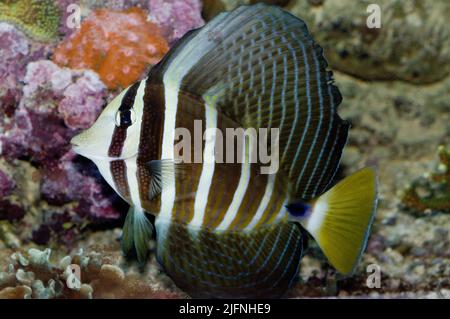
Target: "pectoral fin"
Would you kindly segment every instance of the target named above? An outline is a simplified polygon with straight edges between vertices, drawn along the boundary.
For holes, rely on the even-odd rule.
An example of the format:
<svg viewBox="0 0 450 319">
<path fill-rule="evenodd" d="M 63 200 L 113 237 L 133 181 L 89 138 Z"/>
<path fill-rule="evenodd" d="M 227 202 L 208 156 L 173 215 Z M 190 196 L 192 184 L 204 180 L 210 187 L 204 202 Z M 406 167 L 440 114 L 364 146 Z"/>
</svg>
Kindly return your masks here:
<svg viewBox="0 0 450 319">
<path fill-rule="evenodd" d="M 173 182 L 175 174 L 182 174 L 185 169 L 186 169 L 186 165 L 170 159 L 165 159 L 161 160 L 154 160 L 149 162 L 148 164 L 150 176 L 149 199 L 152 199 L 156 196 L 161 193 L 163 187 L 169 187 Z"/>
</svg>

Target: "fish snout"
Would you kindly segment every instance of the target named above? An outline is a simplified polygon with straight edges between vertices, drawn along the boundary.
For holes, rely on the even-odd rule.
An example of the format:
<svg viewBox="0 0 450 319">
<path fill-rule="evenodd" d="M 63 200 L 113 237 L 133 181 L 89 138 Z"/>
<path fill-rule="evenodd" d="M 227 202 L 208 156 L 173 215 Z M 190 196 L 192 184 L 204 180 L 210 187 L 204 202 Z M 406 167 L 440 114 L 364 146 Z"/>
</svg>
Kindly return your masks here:
<svg viewBox="0 0 450 319">
<path fill-rule="evenodd" d="M 70 140 L 70 142 L 72 149 L 72 150 L 81 155 L 82 154 L 80 154 L 83 147 L 85 138 L 83 133 L 80 133 L 76 135 Z"/>
</svg>

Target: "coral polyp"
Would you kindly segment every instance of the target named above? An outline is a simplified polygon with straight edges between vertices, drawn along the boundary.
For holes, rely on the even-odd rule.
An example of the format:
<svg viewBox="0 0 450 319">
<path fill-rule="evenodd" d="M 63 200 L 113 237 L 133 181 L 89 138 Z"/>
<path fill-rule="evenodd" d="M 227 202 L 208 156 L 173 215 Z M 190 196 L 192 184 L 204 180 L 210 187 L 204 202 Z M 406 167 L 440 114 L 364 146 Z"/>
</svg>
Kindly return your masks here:
<svg viewBox="0 0 450 319">
<path fill-rule="evenodd" d="M 29 36 L 37 40 L 46 41 L 51 41 L 56 39 L 58 35 L 58 29 L 60 21 L 60 10 L 53 0 L 5 0 L 0 2 L 0 21 L 4 21 L 12 23 L 18 27 Z"/>
<path fill-rule="evenodd" d="M 60 258 L 52 258 L 52 250 L 48 248 L 44 250 L 32 248 L 26 252 L 18 251 L 9 256 L 7 269 L 0 269 L 0 299 L 63 299 L 67 298 L 76 299 L 109 298 L 143 298 L 168 299 L 179 298 L 183 296 L 178 290 L 152 284 L 150 279 L 132 270 L 125 272 L 119 267 L 122 258 L 116 254 L 103 249 L 86 253 L 80 248 L 74 255 L 67 255 Z M 80 269 L 79 277 L 73 277 L 72 269 Z M 73 284 L 68 284 L 69 280 Z"/>
<path fill-rule="evenodd" d="M 157 63 L 169 49 L 166 41 L 161 35 L 157 26 L 148 21 L 145 11 L 136 7 L 125 10 L 101 9 L 93 11 L 89 17 L 81 24 L 81 28 L 56 48 L 53 59 L 57 64 L 75 69 L 90 69 L 96 71 L 109 89 L 125 88 L 140 78 L 149 66 Z"/>
</svg>

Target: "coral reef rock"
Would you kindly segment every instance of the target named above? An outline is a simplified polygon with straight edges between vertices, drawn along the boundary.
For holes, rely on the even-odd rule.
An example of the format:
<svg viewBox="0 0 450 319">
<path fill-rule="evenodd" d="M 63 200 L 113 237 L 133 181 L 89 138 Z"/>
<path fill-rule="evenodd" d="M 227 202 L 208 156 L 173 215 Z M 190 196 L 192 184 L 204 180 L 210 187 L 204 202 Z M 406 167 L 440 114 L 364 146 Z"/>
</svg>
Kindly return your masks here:
<svg viewBox="0 0 450 319">
<path fill-rule="evenodd" d="M 317 5 L 316 1 L 292 1 L 286 8 L 299 17 L 304 19 L 315 39 L 324 49 L 325 55 L 333 68 L 366 80 L 401 80 L 417 83 L 428 83 L 440 80 L 450 73 L 450 27 L 446 20 L 450 13 L 450 3 L 446 0 L 439 0 L 428 3 L 421 1 L 381 0 L 376 2 L 380 9 L 381 28 L 367 28 L 367 21 L 370 14 L 367 10 L 370 3 L 350 0 L 340 1 L 326 0 Z"/>
<path fill-rule="evenodd" d="M 438 172 L 430 174 L 428 173 L 424 174 L 423 178 L 416 179 L 409 187 L 404 190 L 401 200 L 403 205 L 415 212 L 423 215 L 424 213 L 443 212 L 450 213 L 450 151 L 441 145 L 438 150 L 440 159 L 440 163 L 437 169 Z"/>
</svg>

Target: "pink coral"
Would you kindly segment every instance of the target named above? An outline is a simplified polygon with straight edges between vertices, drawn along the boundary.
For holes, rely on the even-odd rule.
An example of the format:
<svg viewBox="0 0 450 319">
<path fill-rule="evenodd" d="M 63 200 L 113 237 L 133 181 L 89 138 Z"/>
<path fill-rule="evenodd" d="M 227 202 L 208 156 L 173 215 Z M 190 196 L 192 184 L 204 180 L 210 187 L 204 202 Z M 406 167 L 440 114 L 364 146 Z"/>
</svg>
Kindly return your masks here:
<svg viewBox="0 0 450 319">
<path fill-rule="evenodd" d="M 18 82 L 24 75 L 25 67 L 23 63 L 17 63 L 17 61 L 23 60 L 29 52 L 29 44 L 25 36 L 19 32 L 12 26 L 6 23 L 0 23 L 0 96 L 0 114 L 11 115 L 14 111 L 16 105 L 20 99 L 21 91 Z"/>
<path fill-rule="evenodd" d="M 76 163 L 74 161 L 75 154 L 71 151 L 66 154 L 56 163 L 48 163 L 45 167 L 44 172 L 44 176 L 41 187 L 41 191 L 43 195 L 48 201 L 59 204 L 65 202 L 78 201 L 78 207 L 80 213 L 88 213 L 89 216 L 97 218 L 115 218 L 119 217 L 119 212 L 112 206 L 114 197 L 104 195 L 103 184 L 99 183 L 97 178 L 88 174 L 84 174 L 78 170 Z"/>
<path fill-rule="evenodd" d="M 178 40 L 187 32 L 192 29 L 198 28 L 204 25 L 204 20 L 202 19 L 201 12 L 202 8 L 201 1 L 197 0 L 149 0 L 150 19 L 162 30 L 163 34 L 171 44 Z"/>
<path fill-rule="evenodd" d="M 50 61 L 42 60 L 28 64 L 24 80 L 23 97 L 10 127 L 5 127 L 6 131 L 0 138 L 2 148 L 1 153 L 10 158 L 14 158 L 26 156 L 31 158 L 35 161 L 41 161 L 50 157 L 57 158 L 63 155 L 69 149 L 68 141 L 76 133 L 75 129 L 87 128 L 92 125 L 98 115 L 101 111 L 106 93 L 106 89 L 96 74 L 90 71 L 74 71 L 59 67 Z"/>
<path fill-rule="evenodd" d="M 22 94 L 21 90 L 22 86 L 21 82 L 25 74 L 27 63 L 36 59 L 39 59 L 46 54 L 52 48 L 39 43 L 33 43 L 20 31 L 13 26 L 7 23 L 1 22 L 0 26 L 0 110 L 1 120 L 4 120 L 4 116 L 11 117 L 19 102 Z"/>
<path fill-rule="evenodd" d="M 75 80 L 77 81 L 67 87 L 64 92 L 64 97 L 60 103 L 58 109 L 67 126 L 74 129 L 80 129 L 90 127 L 98 116 L 104 103 L 104 98 L 103 94 L 98 94 L 105 89 L 104 85 L 99 80 L 95 73 L 91 72 L 85 72 L 84 76 Z"/>
<path fill-rule="evenodd" d="M 101 111 L 107 94 L 106 88 L 95 73 L 91 71 L 76 71 L 60 67 L 48 60 L 42 60 L 28 64 L 24 81 L 23 93 L 19 106 L 8 124 L 3 126 L 4 131 L 0 138 L 0 154 L 6 158 L 12 160 L 17 158 L 28 159 L 37 165 L 43 178 L 41 184 L 41 191 L 43 199 L 54 206 L 63 206 L 58 211 L 56 224 L 58 228 L 64 222 L 71 222 L 86 218 L 90 219 L 103 218 L 109 219 L 118 217 L 119 213 L 113 203 L 117 197 L 111 192 L 107 192 L 108 188 L 96 171 L 81 171 L 77 166 L 74 154 L 70 152 L 70 139 L 80 129 L 91 126 Z M 74 205 L 64 206 L 70 203 Z"/>
<path fill-rule="evenodd" d="M 50 61 L 38 61 L 28 65 L 25 80 L 26 85 L 24 88 L 24 105 L 29 108 L 34 109 L 37 105 L 40 109 L 47 108 L 47 111 L 55 111 L 64 121 L 67 126 L 72 129 L 84 129 L 91 126 L 101 111 L 105 101 L 104 100 L 106 88 L 95 73 L 91 71 L 75 71 L 65 68 L 61 68 Z M 47 98 L 50 97 L 50 103 L 42 103 L 35 105 L 36 98 Z M 53 103 L 55 96 L 60 103 Z"/>
</svg>

